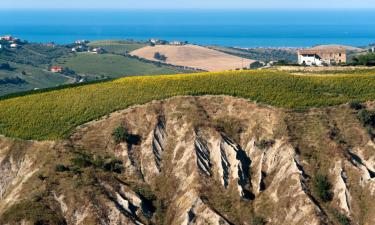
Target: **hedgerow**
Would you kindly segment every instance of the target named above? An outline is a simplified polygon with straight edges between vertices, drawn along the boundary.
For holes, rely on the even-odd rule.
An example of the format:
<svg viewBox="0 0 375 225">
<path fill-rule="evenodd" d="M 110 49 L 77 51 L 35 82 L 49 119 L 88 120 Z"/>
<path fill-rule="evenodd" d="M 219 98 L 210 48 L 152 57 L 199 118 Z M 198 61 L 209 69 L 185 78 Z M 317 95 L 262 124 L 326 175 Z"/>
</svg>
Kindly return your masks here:
<svg viewBox="0 0 375 225">
<path fill-rule="evenodd" d="M 123 78 L 106 82 L 68 88 L 1 100 L 0 105 L 0 134 L 12 137 L 41 140 L 52 139 L 60 139 L 69 135 L 75 127 L 84 123 L 98 118 L 114 111 L 126 108 L 132 105 L 145 103 L 154 100 L 158 100 L 179 95 L 230 95 L 244 98 L 254 101 L 279 107 L 296 108 L 321 107 L 347 103 L 354 99 L 362 102 L 375 99 L 375 73 L 370 71 L 366 73 L 354 74 L 316 75 L 308 75 L 298 76 L 283 72 L 266 70 L 258 71 L 243 71 L 204 73 L 181 75 L 131 77 Z"/>
</svg>

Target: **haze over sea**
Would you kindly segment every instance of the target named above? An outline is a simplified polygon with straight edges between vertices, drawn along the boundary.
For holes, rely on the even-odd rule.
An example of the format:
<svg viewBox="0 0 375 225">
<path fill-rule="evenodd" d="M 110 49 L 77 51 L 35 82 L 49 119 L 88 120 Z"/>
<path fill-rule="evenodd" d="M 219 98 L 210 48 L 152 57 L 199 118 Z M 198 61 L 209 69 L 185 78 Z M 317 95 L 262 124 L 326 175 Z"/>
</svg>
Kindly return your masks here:
<svg viewBox="0 0 375 225">
<path fill-rule="evenodd" d="M 127 39 L 146 40 L 150 38 L 157 38 L 169 40 L 185 40 L 195 44 L 249 47 L 307 47 L 319 44 L 340 44 L 358 46 L 364 46 L 375 42 L 375 10 L 304 10 L 174 10 L 9 10 L 1 9 L 0 14 L 0 35 L 10 34 L 34 42 L 43 42 L 70 43 L 78 39 L 98 40 L 109 39 Z"/>
</svg>

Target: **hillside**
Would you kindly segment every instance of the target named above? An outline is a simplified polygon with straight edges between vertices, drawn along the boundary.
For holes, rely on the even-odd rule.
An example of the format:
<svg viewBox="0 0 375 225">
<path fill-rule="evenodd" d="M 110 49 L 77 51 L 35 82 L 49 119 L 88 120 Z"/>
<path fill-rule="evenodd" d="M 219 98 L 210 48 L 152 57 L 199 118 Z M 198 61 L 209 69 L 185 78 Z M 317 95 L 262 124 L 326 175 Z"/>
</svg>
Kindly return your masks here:
<svg viewBox="0 0 375 225">
<path fill-rule="evenodd" d="M 131 52 L 130 54 L 150 60 L 158 61 L 154 57 L 155 53 L 158 52 L 163 55 L 167 56 L 166 62 L 170 64 L 189 67 L 196 68 L 208 71 L 218 71 L 240 69 L 246 67 L 247 69 L 254 60 L 242 58 L 228 54 L 204 47 L 193 45 L 174 46 L 172 45 L 158 45 L 154 46 L 149 46 L 141 48 Z"/>
<path fill-rule="evenodd" d="M 375 178 L 374 157 L 375 145 L 367 130 L 357 117 L 358 111 L 345 106 L 295 111 L 253 104 L 244 99 L 222 96 L 205 96 L 200 97 L 177 97 L 161 101 L 156 101 L 117 112 L 74 129 L 72 134 L 62 140 L 41 142 L 17 140 L 0 137 L 0 224 L 94 225 L 99 224 L 117 225 L 134 224 L 207 224 L 222 225 L 226 224 L 269 225 L 325 225 L 375 224 Z M 44 108 L 51 109 L 44 95 L 36 95 L 38 99 L 44 99 Z"/>
<path fill-rule="evenodd" d="M 213 46 L 209 46 L 209 48 L 229 54 L 234 55 L 239 57 L 251 59 L 264 62 L 277 61 L 283 61 L 291 63 L 297 63 L 297 49 L 295 48 L 239 48 L 233 47 Z"/>
<path fill-rule="evenodd" d="M 96 41 L 83 46 L 84 48 L 95 47 L 99 47 L 104 49 L 107 54 L 90 54 L 85 51 L 77 54 L 72 53 L 70 49 L 81 45 L 77 44 L 58 45 L 52 44 L 42 44 L 23 42 L 16 48 L 11 48 L 5 45 L 0 50 L 0 96 L 9 94 L 37 89 L 50 88 L 67 84 L 111 78 L 139 75 L 143 75 L 188 73 L 193 71 L 186 69 L 147 61 L 129 56 L 128 52 L 144 47 L 144 43 L 132 41 Z M 50 73 L 49 67 L 59 65 L 64 67 L 65 71 L 61 73 Z M 1 64 L 9 64 L 11 68 L 3 69 Z"/>
<path fill-rule="evenodd" d="M 375 75 L 373 71 L 362 71 L 338 72 L 334 74 L 322 74 L 318 76 L 306 74 L 302 76 L 279 71 L 265 70 L 258 71 L 241 71 L 158 76 L 130 77 L 107 82 L 75 87 L 29 95 L 22 97 L 0 100 L 0 134 L 26 139 L 35 139 L 39 140 L 64 138 L 77 126 L 88 121 L 96 119 L 111 112 L 137 104 L 143 104 L 153 100 L 158 100 L 180 95 L 230 95 L 244 98 L 261 103 L 281 107 L 298 109 L 312 107 L 320 107 L 344 104 L 356 99 L 362 102 L 375 100 Z"/>
<path fill-rule="evenodd" d="M 119 41 L 113 40 L 104 40 L 100 41 L 94 41 L 89 43 L 88 45 L 92 47 L 100 47 L 106 50 L 107 52 L 115 54 L 123 54 L 128 53 L 137 49 L 139 49 L 146 46 L 146 43 L 133 41 L 123 41 L 117 40 Z"/>
<path fill-rule="evenodd" d="M 99 54 L 83 53 L 79 53 L 72 56 L 57 59 L 57 64 L 71 69 L 89 80 L 95 79 L 108 78 L 115 78 L 128 76 L 141 75 L 147 75 L 170 74 L 189 72 L 188 70 L 184 71 L 184 70 L 166 66 L 159 66 L 151 63 L 143 62 L 137 59 L 114 54 Z"/>
</svg>

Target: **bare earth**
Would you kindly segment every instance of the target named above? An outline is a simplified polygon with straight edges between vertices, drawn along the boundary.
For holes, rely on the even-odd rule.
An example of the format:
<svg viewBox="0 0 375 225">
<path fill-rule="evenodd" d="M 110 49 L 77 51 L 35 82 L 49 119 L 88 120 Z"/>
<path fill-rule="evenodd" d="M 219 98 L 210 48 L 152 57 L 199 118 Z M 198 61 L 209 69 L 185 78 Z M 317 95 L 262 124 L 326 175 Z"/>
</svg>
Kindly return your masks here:
<svg viewBox="0 0 375 225">
<path fill-rule="evenodd" d="M 184 66 L 210 71 L 214 71 L 233 70 L 238 68 L 249 67 L 249 65 L 255 61 L 255 60 L 241 58 L 241 57 L 234 56 L 214 50 L 199 46 L 195 45 L 174 46 L 170 45 L 158 45 L 153 47 L 149 46 L 138 49 L 129 54 L 133 55 L 150 60 L 159 61 L 154 58 L 154 54 L 157 52 L 167 57 L 166 63 L 175 65 Z"/>
</svg>

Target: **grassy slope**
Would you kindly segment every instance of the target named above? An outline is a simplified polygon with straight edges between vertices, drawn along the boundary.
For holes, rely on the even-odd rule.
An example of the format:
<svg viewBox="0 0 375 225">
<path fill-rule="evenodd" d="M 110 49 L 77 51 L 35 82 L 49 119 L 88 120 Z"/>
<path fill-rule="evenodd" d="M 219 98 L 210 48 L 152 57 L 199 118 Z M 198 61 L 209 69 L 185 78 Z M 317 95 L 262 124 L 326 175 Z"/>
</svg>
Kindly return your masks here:
<svg viewBox="0 0 375 225">
<path fill-rule="evenodd" d="M 149 63 L 142 62 L 136 59 L 126 57 L 112 54 L 100 54 L 102 55 L 87 53 L 81 53 L 74 56 L 65 58 L 61 58 L 57 61 L 62 65 L 74 70 L 78 73 L 93 77 L 106 77 L 115 78 L 132 75 L 140 75 L 169 74 L 178 73 L 181 71 L 163 66 L 159 67 L 153 64 Z"/>
<path fill-rule="evenodd" d="M 289 62 L 296 63 L 297 61 L 297 53 L 298 52 L 294 51 L 279 49 L 265 49 L 261 48 L 257 49 L 256 48 L 247 50 L 243 49 L 239 49 L 230 47 L 214 46 L 209 46 L 209 48 L 229 54 L 245 58 L 247 58 L 260 61 L 274 61 L 285 60 Z"/>
<path fill-rule="evenodd" d="M 98 41 L 92 42 L 88 45 L 94 47 L 101 47 L 105 49 L 107 51 L 111 53 L 118 54 L 122 54 L 133 51 L 135 50 L 143 47 L 147 45 L 143 43 L 142 43 L 127 41 L 112 41 L 108 40 L 110 41 Z"/>
<path fill-rule="evenodd" d="M 372 72 L 355 75 L 298 76 L 280 72 L 268 71 L 238 71 L 234 72 L 207 73 L 183 75 L 135 77 L 124 78 L 108 82 L 76 87 L 19 97 L 0 101 L 0 133 L 9 136 L 30 139 L 57 139 L 68 135 L 75 127 L 88 121 L 92 120 L 116 110 L 123 109 L 131 105 L 145 103 L 155 99 L 164 99 L 172 96 L 183 95 L 223 94 L 241 97 L 275 106 L 292 108 L 335 105 L 348 102 L 353 99 L 363 101 L 375 99 L 375 74 Z"/>
<path fill-rule="evenodd" d="M 27 82 L 26 84 L 0 84 L 0 96 L 12 93 L 30 90 L 37 88 L 41 89 L 42 88 L 53 87 L 59 85 L 66 84 L 70 79 L 59 74 L 50 73 L 46 71 L 41 68 L 23 64 L 14 63 L 10 63 L 12 68 L 15 69 L 10 71 L 0 70 L 0 79 L 9 78 L 13 78 L 18 77 L 23 80 Z M 26 72 L 26 76 L 22 74 L 23 71 Z"/>
</svg>

